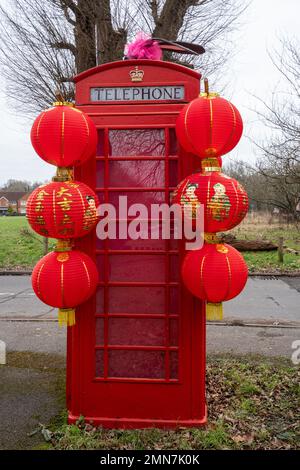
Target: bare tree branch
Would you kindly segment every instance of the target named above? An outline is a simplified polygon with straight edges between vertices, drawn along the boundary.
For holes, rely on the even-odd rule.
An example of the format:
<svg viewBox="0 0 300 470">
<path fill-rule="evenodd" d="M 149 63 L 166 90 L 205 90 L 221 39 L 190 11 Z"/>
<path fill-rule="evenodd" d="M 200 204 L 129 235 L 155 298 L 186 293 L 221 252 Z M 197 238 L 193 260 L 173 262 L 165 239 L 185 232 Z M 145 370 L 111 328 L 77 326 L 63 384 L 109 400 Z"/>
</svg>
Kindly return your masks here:
<svg viewBox="0 0 300 470">
<path fill-rule="evenodd" d="M 143 30 L 148 33 L 172 40 L 180 39 L 203 44 L 208 52 L 201 57 L 192 57 L 187 59 L 187 63 L 199 67 L 204 74 L 215 75 L 224 69 L 234 47 L 232 35 L 239 26 L 238 20 L 246 8 L 245 2 L 241 0 L 8 0 L 8 7 L 0 6 L 0 54 L 1 74 L 5 78 L 8 97 L 17 110 L 30 114 L 44 108 L 55 99 L 55 90 L 59 89 L 65 99 L 71 99 L 74 95 L 73 84 L 69 81 L 74 75 L 98 64 L 121 59 L 127 38 L 132 39 L 137 32 Z M 181 60 L 182 56 L 166 54 L 165 58 L 176 61 Z"/>
</svg>

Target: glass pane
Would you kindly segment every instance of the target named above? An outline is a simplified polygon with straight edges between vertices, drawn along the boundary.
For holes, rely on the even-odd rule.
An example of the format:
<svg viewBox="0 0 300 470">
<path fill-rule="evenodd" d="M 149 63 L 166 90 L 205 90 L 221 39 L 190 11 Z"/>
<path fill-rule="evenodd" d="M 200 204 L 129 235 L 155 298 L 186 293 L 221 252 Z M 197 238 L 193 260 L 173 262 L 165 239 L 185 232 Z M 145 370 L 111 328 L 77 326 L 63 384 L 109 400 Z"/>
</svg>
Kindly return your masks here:
<svg viewBox="0 0 300 470">
<path fill-rule="evenodd" d="M 102 240 L 97 237 L 96 238 L 96 249 L 99 250 L 103 250 L 104 248 L 104 240 Z"/>
<path fill-rule="evenodd" d="M 170 258 L 170 281 L 175 282 L 179 281 L 180 277 L 180 276 L 179 255 L 171 255 Z"/>
<path fill-rule="evenodd" d="M 170 378 L 173 379 L 178 379 L 178 352 L 174 351 L 171 351 L 170 354 Z"/>
<path fill-rule="evenodd" d="M 177 139 L 176 133 L 174 128 L 170 128 L 169 130 L 170 142 L 170 148 L 169 155 L 174 156 L 178 154 L 178 150 Z"/>
<path fill-rule="evenodd" d="M 97 152 L 97 156 L 104 156 L 104 131 L 103 129 L 99 129 L 98 132 L 98 139 Z"/>
<path fill-rule="evenodd" d="M 102 318 L 97 318 L 96 321 L 96 345 L 99 346 L 104 344 L 104 319 Z"/>
<path fill-rule="evenodd" d="M 163 129 L 129 129 L 125 130 L 109 130 L 109 150 L 111 156 L 163 156 L 165 153 L 165 134 Z"/>
<path fill-rule="evenodd" d="M 130 191 L 126 192 L 109 192 L 109 202 L 114 205 L 117 210 L 119 206 L 119 196 L 126 196 L 127 200 L 127 205 L 128 207 L 134 204 L 142 204 L 146 206 L 148 213 L 151 206 L 151 204 L 160 204 L 165 201 L 165 193 L 156 191 L 155 192 L 147 191 Z M 139 217 L 139 212 L 138 212 L 135 217 Z"/>
<path fill-rule="evenodd" d="M 137 314 L 141 313 L 148 314 L 165 314 L 165 291 L 164 287 L 109 287 L 109 313 L 113 314 L 116 313 L 132 313 Z"/>
<path fill-rule="evenodd" d="M 110 176 L 109 177 L 109 186 L 114 187 L 163 187 L 165 182 L 165 163 L 162 161 L 153 160 L 155 161 L 111 161 L 109 169 Z"/>
<path fill-rule="evenodd" d="M 97 350 L 96 352 L 96 356 L 95 360 L 96 364 L 95 365 L 96 373 L 96 377 L 103 377 L 104 373 L 104 354 L 103 350 Z"/>
<path fill-rule="evenodd" d="M 179 312 L 179 287 L 174 287 L 170 288 L 169 309 L 169 313 L 172 314 L 178 314 Z"/>
<path fill-rule="evenodd" d="M 123 222 L 117 222 L 116 229 L 117 237 L 119 237 L 120 231 L 124 233 L 127 239 L 110 239 L 107 241 L 109 249 L 118 250 L 135 250 L 140 249 L 145 250 L 165 250 L 166 246 L 165 240 L 159 239 L 151 239 L 151 229 L 150 224 L 145 224 L 145 228 L 140 226 L 135 228 L 134 232 L 140 233 L 140 238 L 136 239 L 132 239 L 132 235 L 128 236 L 128 225 L 130 228 L 130 222 L 125 221 Z M 101 246 L 100 241 L 97 245 Z"/>
<path fill-rule="evenodd" d="M 100 314 L 104 313 L 104 288 L 99 286 L 96 292 L 96 313 Z"/>
<path fill-rule="evenodd" d="M 100 191 L 98 191 L 97 194 L 99 200 L 99 204 L 103 204 L 104 202 L 105 195 L 104 192 Z"/>
<path fill-rule="evenodd" d="M 178 332 L 179 320 L 177 319 L 171 319 L 169 325 L 170 341 L 170 345 L 173 346 L 178 346 L 178 336 L 179 330 Z"/>
<path fill-rule="evenodd" d="M 161 351 L 141 351 L 118 350 L 109 351 L 109 377 L 146 378 L 165 378 L 165 353 Z"/>
<path fill-rule="evenodd" d="M 97 259 L 97 265 L 99 277 L 99 282 L 102 282 L 104 279 L 104 255 L 97 255 L 96 261 Z"/>
<path fill-rule="evenodd" d="M 169 163 L 169 183 L 170 187 L 175 187 L 177 186 L 179 182 L 178 177 L 178 161 L 172 160 L 170 160 Z"/>
<path fill-rule="evenodd" d="M 104 186 L 104 161 L 97 161 L 96 164 L 96 187 L 101 188 L 105 187 Z"/>
<path fill-rule="evenodd" d="M 114 318 L 109 320 L 109 345 L 138 345 L 159 346 L 163 346 L 165 343 L 165 323 L 163 319 L 127 318 Z"/>
<path fill-rule="evenodd" d="M 175 231 L 176 227 L 173 216 L 171 216 L 170 225 L 170 236 L 169 249 L 172 250 L 179 250 L 179 241 L 181 241 L 177 238 L 175 238 Z M 177 228 L 181 226 L 177 225 Z M 180 232 L 179 233 L 180 235 Z M 177 236 L 178 238 L 178 235 Z"/>
<path fill-rule="evenodd" d="M 130 281 L 147 282 L 145 281 L 154 282 L 161 282 L 165 281 L 165 256 L 159 255 L 135 255 L 116 255 L 110 256 L 109 261 L 110 270 L 109 271 L 109 281 Z"/>
</svg>

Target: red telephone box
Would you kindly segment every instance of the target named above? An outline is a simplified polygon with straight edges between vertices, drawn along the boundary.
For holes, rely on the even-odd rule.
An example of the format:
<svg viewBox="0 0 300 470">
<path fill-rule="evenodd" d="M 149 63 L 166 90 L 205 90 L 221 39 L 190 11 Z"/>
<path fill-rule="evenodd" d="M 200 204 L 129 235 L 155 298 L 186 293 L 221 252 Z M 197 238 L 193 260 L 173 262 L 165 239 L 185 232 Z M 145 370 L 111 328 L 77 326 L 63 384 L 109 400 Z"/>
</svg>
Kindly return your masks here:
<svg viewBox="0 0 300 470">
<path fill-rule="evenodd" d="M 194 299 L 181 284 L 180 266 L 184 243 L 178 240 L 148 239 L 115 239 L 99 240 L 95 233 L 78 241 L 78 247 L 94 258 L 98 267 L 100 280 L 96 295 L 77 310 L 77 325 L 68 331 L 67 380 L 67 396 L 70 423 L 75 422 L 81 414 L 92 424 L 113 428 L 197 426 L 206 422 L 205 386 L 205 315 L 203 303 Z M 153 203 L 169 202 L 172 191 L 183 178 L 199 167 L 199 160 L 178 148 L 174 126 L 177 116 L 184 104 L 199 95 L 200 74 L 190 69 L 170 62 L 143 60 L 129 60 L 110 63 L 89 70 L 76 77 L 76 105 L 93 119 L 98 129 L 99 143 L 96 157 L 75 171 L 75 178 L 89 185 L 98 193 L 100 203 L 109 202 L 117 206 L 119 196 L 127 196 L 128 204 L 143 203 L 148 207 Z"/>
</svg>

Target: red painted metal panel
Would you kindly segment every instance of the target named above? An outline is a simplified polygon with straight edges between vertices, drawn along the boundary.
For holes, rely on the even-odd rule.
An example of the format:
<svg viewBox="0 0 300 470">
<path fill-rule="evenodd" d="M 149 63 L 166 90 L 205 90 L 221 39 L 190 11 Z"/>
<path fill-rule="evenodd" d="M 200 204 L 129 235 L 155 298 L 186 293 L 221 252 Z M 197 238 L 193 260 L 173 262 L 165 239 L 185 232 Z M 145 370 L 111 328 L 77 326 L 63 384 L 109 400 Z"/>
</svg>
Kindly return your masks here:
<svg viewBox="0 0 300 470">
<path fill-rule="evenodd" d="M 195 301 L 182 285 L 180 278 L 180 264 L 184 251 L 184 242 L 173 240 L 98 240 L 94 233 L 78 241 L 78 247 L 93 257 L 98 267 L 100 280 L 97 295 L 78 309 L 77 325 L 68 331 L 67 385 L 69 421 L 74 422 L 81 415 L 95 424 L 110 427 L 157 427 L 194 426 L 204 424 L 206 417 L 205 392 L 205 325 L 204 304 Z M 98 128 L 99 140 L 97 156 L 76 170 L 76 179 L 84 182 L 98 192 L 100 201 L 117 203 L 119 195 L 127 195 L 129 204 L 142 203 L 149 207 L 152 203 L 169 202 L 173 189 L 181 179 L 200 165 L 197 159 L 178 150 L 174 127 L 177 116 L 184 103 L 198 96 L 200 75 L 195 71 L 172 63 L 142 60 L 117 62 L 97 67 L 76 77 L 76 104 L 91 116 Z M 180 102 L 90 102 L 90 87 L 128 87 L 133 86 L 154 86 L 185 85 L 185 98 Z M 145 73 L 143 82 L 131 84 L 130 73 L 136 66 Z"/>
</svg>

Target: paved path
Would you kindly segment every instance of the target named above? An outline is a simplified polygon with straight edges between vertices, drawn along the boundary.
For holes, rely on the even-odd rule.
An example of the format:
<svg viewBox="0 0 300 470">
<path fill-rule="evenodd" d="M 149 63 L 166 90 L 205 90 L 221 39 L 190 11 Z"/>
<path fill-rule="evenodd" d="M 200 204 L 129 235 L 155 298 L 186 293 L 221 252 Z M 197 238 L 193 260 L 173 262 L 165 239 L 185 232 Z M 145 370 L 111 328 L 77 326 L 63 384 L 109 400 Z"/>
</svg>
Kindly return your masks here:
<svg viewBox="0 0 300 470">
<path fill-rule="evenodd" d="M 277 324 L 300 323 L 300 278 L 292 278 L 285 277 L 278 279 L 249 278 L 246 288 L 238 297 L 228 302 L 224 303 L 224 319 L 227 321 L 233 321 L 254 324 Z M 23 319 L 38 319 L 40 320 L 56 318 L 56 311 L 43 303 L 36 298 L 32 290 L 29 276 L 0 276 L 0 319 L 18 318 Z"/>
<path fill-rule="evenodd" d="M 293 351 L 292 346 L 293 341 L 300 340 L 300 327 L 271 327 L 259 326 L 255 327 L 243 326 L 226 326 L 211 324 L 207 326 L 207 350 L 208 354 L 228 353 L 237 354 L 257 354 L 269 356 L 284 356 L 290 358 Z M 0 339 L 6 342 L 7 350 L 21 352 L 28 351 L 36 353 L 40 352 L 50 354 L 56 354 L 64 357 L 66 353 L 66 329 L 58 326 L 57 322 L 21 321 L 0 321 Z"/>
</svg>

